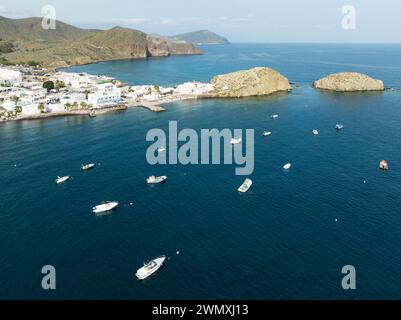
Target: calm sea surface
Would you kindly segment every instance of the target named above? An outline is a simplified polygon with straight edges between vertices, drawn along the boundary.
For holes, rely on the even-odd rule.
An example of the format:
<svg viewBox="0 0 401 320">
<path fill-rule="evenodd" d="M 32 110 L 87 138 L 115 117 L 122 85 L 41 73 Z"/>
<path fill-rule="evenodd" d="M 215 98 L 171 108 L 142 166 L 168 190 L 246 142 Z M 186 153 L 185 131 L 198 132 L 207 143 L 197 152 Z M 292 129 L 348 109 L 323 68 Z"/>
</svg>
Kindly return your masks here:
<svg viewBox="0 0 401 320">
<path fill-rule="evenodd" d="M 189 80 L 208 81 L 213 75 L 256 66 L 271 66 L 286 76 L 295 84 L 294 92 L 262 98 L 185 102 L 168 105 L 166 113 L 156 114 L 139 108 L 97 117 L 70 117 L 0 124 L 0 298 L 48 298 L 173 299 L 177 298 L 250 299 L 364 299 L 401 298 L 401 45 L 346 45 L 234 44 L 229 46 L 204 46 L 205 55 L 108 62 L 71 68 L 67 70 L 110 75 L 133 84 L 173 85 Z M 254 185 L 248 194 L 240 195 L 236 191 L 245 178 L 235 175 L 235 166 L 149 166 L 146 160 L 146 133 L 153 128 L 167 129 L 170 120 L 177 120 L 179 128 L 255 129 L 255 170 L 252 177 Z M 338 71 L 359 71 L 383 80 L 392 89 L 383 93 L 363 94 L 333 94 L 316 91 L 309 86 L 315 79 Z M 139 283 L 133 275 L 143 262 L 163 254 L 170 258 L 155 277 Z M 57 291 L 47 292 L 41 289 L 41 267 L 54 264 L 57 271 Z M 341 289 L 341 268 L 351 264 L 357 269 L 357 290 L 352 292 Z M 118 200 L 121 206 L 109 216 L 97 217 L 91 213 L 91 207 L 105 200 Z M 152 174 L 169 176 L 167 184 L 150 187 L 144 181 Z M 71 175 L 73 179 L 60 186 L 53 184 L 56 175 Z M 381 158 L 389 160 L 390 172 L 384 173 L 377 168 Z M 80 173 L 80 163 L 98 163 L 93 171 Z M 337 122 L 345 123 L 344 131 L 336 132 L 334 127 Z M 260 136 L 264 130 L 273 131 L 273 136 L 267 139 Z M 290 161 L 293 165 L 289 172 L 283 172 L 282 166 Z M 311 129 L 320 129 L 320 137 L 312 136 Z M 270 114 L 280 114 L 280 119 L 272 120 Z"/>
</svg>

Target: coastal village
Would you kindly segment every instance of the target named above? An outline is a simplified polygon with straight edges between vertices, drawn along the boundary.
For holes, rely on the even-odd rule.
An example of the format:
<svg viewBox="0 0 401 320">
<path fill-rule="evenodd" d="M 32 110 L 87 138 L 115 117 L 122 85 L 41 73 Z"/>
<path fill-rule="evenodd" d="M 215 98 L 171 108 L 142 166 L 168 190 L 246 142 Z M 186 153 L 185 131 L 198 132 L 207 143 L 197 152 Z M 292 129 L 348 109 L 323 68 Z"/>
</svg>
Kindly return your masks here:
<svg viewBox="0 0 401 320">
<path fill-rule="evenodd" d="M 195 82 L 188 82 L 172 87 L 163 87 L 156 85 L 139 85 L 133 86 L 113 78 L 100 75 L 93 75 L 85 73 L 51 72 L 39 66 L 26 66 L 19 65 L 10 67 L 0 66 L 0 121 L 31 119 L 68 115 L 84 115 L 93 116 L 112 111 L 123 110 L 129 107 L 144 107 L 155 112 L 165 111 L 162 104 L 183 100 L 194 99 L 207 94 L 213 90 L 213 85 L 209 83 Z"/>
</svg>

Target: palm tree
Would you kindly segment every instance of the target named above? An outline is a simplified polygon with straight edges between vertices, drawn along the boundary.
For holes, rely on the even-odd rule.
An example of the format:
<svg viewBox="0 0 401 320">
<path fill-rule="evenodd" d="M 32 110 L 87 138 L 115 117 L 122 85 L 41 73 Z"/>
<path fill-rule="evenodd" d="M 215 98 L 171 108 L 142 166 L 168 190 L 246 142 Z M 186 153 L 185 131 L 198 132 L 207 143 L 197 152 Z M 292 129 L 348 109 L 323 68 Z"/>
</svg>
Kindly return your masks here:
<svg viewBox="0 0 401 320">
<path fill-rule="evenodd" d="M 42 114 L 44 112 L 45 108 L 45 107 L 44 103 L 39 103 L 38 108 L 38 109 Z"/>
<path fill-rule="evenodd" d="M 15 106 L 16 108 L 20 99 L 18 96 L 12 96 L 11 99 L 15 104 Z"/>
<path fill-rule="evenodd" d="M 89 90 L 85 90 L 84 92 L 85 96 L 85 99 L 88 100 L 88 96 L 91 92 Z"/>
<path fill-rule="evenodd" d="M 71 108 L 71 102 L 70 104 L 69 102 L 65 104 L 65 108 L 68 110 L 72 109 Z"/>
</svg>

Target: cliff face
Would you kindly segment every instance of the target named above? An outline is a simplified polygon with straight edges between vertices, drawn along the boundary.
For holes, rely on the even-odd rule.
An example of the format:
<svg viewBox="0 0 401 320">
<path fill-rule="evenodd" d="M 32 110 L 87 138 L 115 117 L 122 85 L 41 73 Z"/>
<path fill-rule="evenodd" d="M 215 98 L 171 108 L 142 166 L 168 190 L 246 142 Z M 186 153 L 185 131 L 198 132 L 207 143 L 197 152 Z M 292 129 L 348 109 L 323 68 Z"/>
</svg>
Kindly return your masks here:
<svg viewBox="0 0 401 320">
<path fill-rule="evenodd" d="M 374 79 L 366 75 L 358 73 L 350 73 L 344 72 L 330 75 L 315 82 L 314 84 L 314 88 L 321 89 L 341 92 L 364 91 L 384 91 L 384 85 L 382 81 Z"/>
<path fill-rule="evenodd" d="M 211 81 L 214 87 L 213 96 L 218 97 L 244 97 L 268 95 L 280 91 L 291 91 L 291 86 L 287 78 L 286 78 L 276 71 L 272 69 L 259 67 L 253 69 L 231 73 L 214 77 Z"/>
<path fill-rule="evenodd" d="M 153 56 L 160 57 L 158 56 L 181 55 L 202 54 L 202 51 L 197 48 L 191 43 L 183 41 L 174 41 L 167 38 L 162 37 L 158 35 L 147 35 L 147 45 L 149 56 Z"/>
<path fill-rule="evenodd" d="M 55 30 L 44 30 L 41 26 L 42 19 L 34 18 L 14 20 L 0 17 L 0 34 L 14 45 L 12 52 L 8 52 L 1 57 L 12 63 L 26 63 L 31 61 L 52 68 L 61 67 L 76 64 L 85 64 L 103 60 L 136 59 L 154 56 L 166 56 L 180 54 L 200 54 L 203 53 L 191 43 L 183 42 L 176 42 L 160 36 L 152 35 L 136 30 L 118 27 L 108 30 L 89 30 L 77 28 L 61 22 L 57 21 Z"/>
</svg>

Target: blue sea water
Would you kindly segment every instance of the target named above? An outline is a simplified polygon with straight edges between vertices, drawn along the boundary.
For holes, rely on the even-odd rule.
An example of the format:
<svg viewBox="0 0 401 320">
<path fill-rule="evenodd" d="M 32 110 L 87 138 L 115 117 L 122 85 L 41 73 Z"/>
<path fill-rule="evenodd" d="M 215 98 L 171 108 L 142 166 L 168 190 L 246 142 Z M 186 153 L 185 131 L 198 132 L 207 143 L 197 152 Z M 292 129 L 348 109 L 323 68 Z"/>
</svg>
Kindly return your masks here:
<svg viewBox="0 0 401 320">
<path fill-rule="evenodd" d="M 0 299 L 7 299 L 258 299 L 401 299 L 401 285 L 401 45 L 234 44 L 227 46 L 206 46 L 204 55 L 107 62 L 71 68 L 67 70 L 110 75 L 133 84 L 149 84 L 172 85 L 189 80 L 206 81 L 216 74 L 258 66 L 272 66 L 295 83 L 294 92 L 267 97 L 232 100 L 210 100 L 175 103 L 167 106 L 167 113 L 155 114 L 143 109 L 133 109 L 94 118 L 68 117 L 0 124 Z M 252 177 L 254 184 L 249 194 L 239 195 L 237 190 L 245 178 L 235 175 L 235 166 L 149 166 L 146 161 L 146 133 L 153 128 L 167 129 L 170 120 L 177 120 L 179 128 L 255 129 L 255 170 Z M 338 71 L 358 71 L 382 79 L 391 90 L 368 94 L 334 94 L 314 90 L 309 84 L 322 76 Z M 169 256 L 166 265 L 153 277 L 144 282 L 135 281 L 134 274 L 144 261 L 162 254 Z M 357 290 L 346 291 L 341 288 L 341 268 L 346 265 L 354 265 L 357 273 Z M 45 292 L 41 287 L 43 265 L 55 265 L 57 272 L 57 290 Z M 118 200 L 121 206 L 109 216 L 97 217 L 91 213 L 91 207 L 104 200 Z M 150 187 L 144 182 L 148 175 L 168 175 L 167 184 Z M 60 186 L 53 184 L 56 175 L 71 175 L 73 179 Z M 80 163 L 98 163 L 93 171 L 80 173 Z M 377 169 L 381 158 L 389 161 L 390 171 L 385 173 Z M 346 127 L 340 133 L 333 130 L 338 121 Z M 273 131 L 273 136 L 267 139 L 260 136 L 264 130 Z M 290 161 L 293 165 L 289 172 L 283 172 L 282 166 Z M 314 137 L 310 131 L 320 129 L 320 136 Z M 280 118 L 273 121 L 269 115 L 278 113 Z"/>
</svg>

